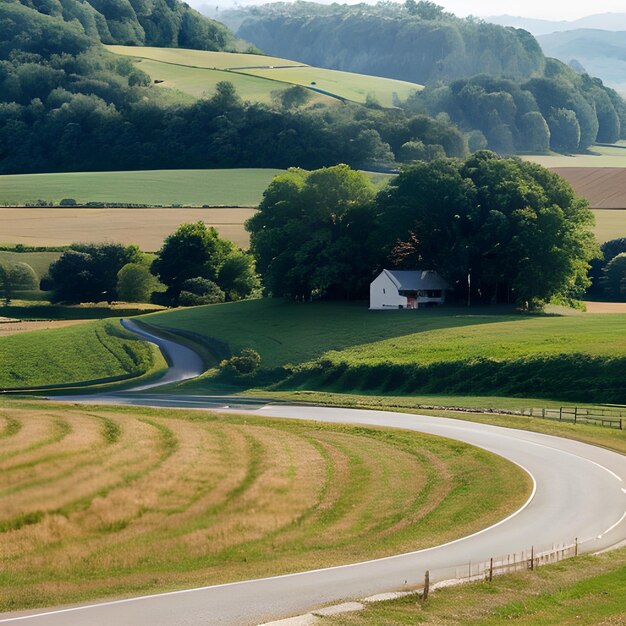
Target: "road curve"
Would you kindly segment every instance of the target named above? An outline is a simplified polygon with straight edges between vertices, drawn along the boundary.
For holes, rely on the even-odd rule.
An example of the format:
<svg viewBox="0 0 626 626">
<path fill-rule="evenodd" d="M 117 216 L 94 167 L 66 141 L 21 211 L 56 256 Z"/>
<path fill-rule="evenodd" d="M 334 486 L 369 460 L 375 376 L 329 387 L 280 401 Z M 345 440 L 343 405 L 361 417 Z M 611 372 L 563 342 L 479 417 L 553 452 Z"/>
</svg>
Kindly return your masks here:
<svg viewBox="0 0 626 626">
<path fill-rule="evenodd" d="M 452 576 L 457 566 L 505 554 L 519 553 L 533 546 L 537 552 L 579 538 L 583 549 L 589 551 L 609 547 L 626 539 L 626 457 L 608 450 L 557 437 L 452 419 L 390 412 L 279 405 L 224 406 L 229 400 L 196 396 L 172 396 L 150 393 L 120 393 L 106 396 L 72 397 L 71 401 L 222 410 L 267 417 L 290 418 L 402 428 L 456 439 L 498 454 L 520 465 L 533 477 L 535 487 L 532 497 L 523 508 L 508 518 L 474 535 L 438 547 L 366 562 L 295 574 L 56 610 L 0 616 L 0 623 L 24 623 L 36 626 L 125 626 L 250 625 L 305 612 L 327 603 L 415 585 L 421 583 L 426 568 L 436 573 L 436 579 Z"/>
<path fill-rule="evenodd" d="M 132 391 L 142 391 L 194 378 L 198 376 L 204 372 L 204 365 L 199 355 L 189 348 L 173 341 L 155 335 L 148 332 L 129 319 L 123 319 L 119 321 L 125 329 L 136 334 L 145 340 L 155 344 L 159 347 L 169 366 L 167 372 L 157 380 L 149 383 L 133 387 Z"/>
</svg>

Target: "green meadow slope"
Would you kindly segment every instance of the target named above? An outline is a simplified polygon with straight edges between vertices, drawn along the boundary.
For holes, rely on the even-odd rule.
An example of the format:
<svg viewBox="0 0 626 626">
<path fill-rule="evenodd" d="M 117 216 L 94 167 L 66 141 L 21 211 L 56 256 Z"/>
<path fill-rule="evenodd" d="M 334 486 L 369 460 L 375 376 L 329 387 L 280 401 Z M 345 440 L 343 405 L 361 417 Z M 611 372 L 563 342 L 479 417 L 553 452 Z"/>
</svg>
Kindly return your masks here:
<svg viewBox="0 0 626 626">
<path fill-rule="evenodd" d="M 123 330 L 117 321 L 99 321 L 58 329 L 27 332 L 0 338 L 0 352 L 3 356 L 0 362 L 0 389 L 16 389 L 33 386 L 56 385 L 87 381 L 102 382 L 142 376 L 161 364 L 160 356 L 157 360 L 152 346 Z"/>
<path fill-rule="evenodd" d="M 489 309 L 459 309 L 447 308 L 409 313 L 405 311 L 371 312 L 364 303 L 317 303 L 305 304 L 266 299 L 164 312 L 142 317 L 143 321 L 157 328 L 190 332 L 206 339 L 209 346 L 213 340 L 226 343 L 233 353 L 248 346 L 260 352 L 263 372 L 255 379 L 238 381 L 244 385 L 272 384 L 284 389 L 296 388 L 321 390 L 474 395 L 507 395 L 601 402 L 626 402 L 623 373 L 626 362 L 626 315 L 531 316 Z M 203 379 L 184 385 L 183 390 L 215 385 L 214 371 Z"/>
<path fill-rule="evenodd" d="M 122 46 L 106 46 L 111 52 L 135 58 L 139 67 L 161 86 L 174 89 L 196 98 L 214 93 L 217 82 L 226 80 L 232 82 L 242 98 L 262 102 L 270 102 L 273 92 L 281 91 L 292 85 L 302 85 L 313 93 L 313 102 L 341 99 L 365 104 L 368 97 L 374 99 L 383 106 L 390 107 L 421 89 L 421 85 L 405 81 L 314 67 L 292 60 L 260 55 L 165 48 Z"/>
</svg>

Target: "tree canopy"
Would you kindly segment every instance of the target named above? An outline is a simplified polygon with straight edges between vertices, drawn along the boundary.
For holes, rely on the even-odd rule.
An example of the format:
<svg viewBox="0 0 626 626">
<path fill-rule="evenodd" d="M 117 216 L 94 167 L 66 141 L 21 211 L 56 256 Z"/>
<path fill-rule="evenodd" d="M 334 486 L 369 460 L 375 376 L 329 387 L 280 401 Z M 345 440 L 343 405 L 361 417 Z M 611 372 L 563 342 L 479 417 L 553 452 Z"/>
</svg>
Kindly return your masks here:
<svg viewBox="0 0 626 626">
<path fill-rule="evenodd" d="M 176 232 L 166 238 L 161 249 L 152 265 L 152 271 L 167 287 L 167 293 L 172 303 L 177 303 L 183 290 L 191 295 L 185 298 L 193 300 L 192 296 L 221 298 L 208 282 L 199 279 L 205 279 L 219 288 L 228 300 L 238 300 L 249 296 L 259 285 L 252 258 L 237 248 L 232 242 L 220 238 L 215 228 L 207 227 L 202 221 L 192 224 L 182 224 Z"/>
<path fill-rule="evenodd" d="M 483 150 L 465 161 L 447 160 L 415 164 L 408 167 L 379 195 L 378 204 L 385 233 L 384 239 L 391 258 L 403 267 L 423 267 L 437 270 L 461 293 L 466 293 L 469 278 L 472 300 L 489 303 L 508 300 L 527 306 L 547 301 L 555 296 L 580 297 L 590 283 L 587 275 L 590 260 L 600 254 L 592 232 L 593 216 L 585 200 L 576 196 L 567 182 L 540 166 L 515 159 L 503 159 Z"/>
<path fill-rule="evenodd" d="M 600 253 L 592 233 L 593 216 L 585 200 L 577 197 L 567 182 L 540 166 L 512 158 L 504 159 L 484 150 L 466 160 L 446 159 L 410 164 L 375 197 L 367 177 L 343 165 L 312 172 L 293 170 L 274 179 L 265 193 L 259 212 L 246 223 L 251 235 L 251 247 L 266 288 L 272 295 L 308 298 L 314 296 L 330 298 L 364 296 L 372 278 L 383 267 L 435 269 L 456 289 L 458 299 L 485 302 L 513 302 L 526 307 L 538 306 L 552 298 L 575 298 L 582 295 L 590 282 L 587 276 L 589 261 Z"/>
<path fill-rule="evenodd" d="M 248 220 L 246 227 L 251 235 L 251 248 L 266 289 L 273 295 L 308 299 L 314 294 L 329 297 L 344 297 L 360 293 L 368 282 L 374 251 L 370 239 L 374 218 L 372 207 L 375 192 L 372 183 L 363 173 L 355 171 L 344 164 L 311 172 L 294 168 L 275 178 L 265 192 L 257 214 Z"/>
<path fill-rule="evenodd" d="M 78 243 L 72 245 L 68 251 L 64 252 L 58 260 L 51 264 L 48 275 L 43 281 L 45 287 L 53 290 L 52 301 L 68 303 L 113 301 L 118 299 L 118 273 L 127 264 L 140 262 L 141 254 L 135 245 L 125 247 L 120 244 L 94 244 Z"/>
</svg>

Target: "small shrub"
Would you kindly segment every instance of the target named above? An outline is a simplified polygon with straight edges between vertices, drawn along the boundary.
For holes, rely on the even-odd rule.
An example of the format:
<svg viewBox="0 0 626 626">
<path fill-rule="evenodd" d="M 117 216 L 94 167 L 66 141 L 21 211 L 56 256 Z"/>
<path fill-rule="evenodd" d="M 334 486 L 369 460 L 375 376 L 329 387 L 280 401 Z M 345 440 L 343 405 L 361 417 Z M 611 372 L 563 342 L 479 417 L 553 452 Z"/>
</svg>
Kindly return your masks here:
<svg viewBox="0 0 626 626">
<path fill-rule="evenodd" d="M 62 198 L 59 204 L 61 206 L 75 206 L 77 205 L 77 201 L 73 198 Z"/>
<path fill-rule="evenodd" d="M 183 306 L 192 306 L 221 303 L 225 301 L 225 293 L 216 283 L 208 279 L 200 277 L 185 280 L 182 284 L 182 290 L 179 297 L 179 304 Z"/>
<path fill-rule="evenodd" d="M 261 361 L 261 356 L 255 350 L 248 348 L 243 348 L 238 355 L 234 355 L 229 359 L 221 362 L 220 367 L 225 371 L 238 375 L 249 375 L 255 372 L 260 367 Z"/>
</svg>

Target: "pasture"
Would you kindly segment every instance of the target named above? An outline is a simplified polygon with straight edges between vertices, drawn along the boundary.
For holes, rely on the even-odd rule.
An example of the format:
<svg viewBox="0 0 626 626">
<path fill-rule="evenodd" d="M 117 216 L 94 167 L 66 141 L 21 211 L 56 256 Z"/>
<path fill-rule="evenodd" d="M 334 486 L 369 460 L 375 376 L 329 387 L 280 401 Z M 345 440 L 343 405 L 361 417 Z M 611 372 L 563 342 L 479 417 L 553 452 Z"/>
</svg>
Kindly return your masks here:
<svg viewBox="0 0 626 626">
<path fill-rule="evenodd" d="M 137 66 L 143 71 L 154 81 L 159 80 L 158 89 L 166 88 L 174 90 L 180 95 L 182 100 L 194 101 L 203 97 L 211 97 L 216 91 L 216 84 L 223 81 L 232 82 L 239 96 L 245 101 L 259 102 L 265 104 L 270 104 L 273 100 L 273 95 L 281 92 L 291 86 L 280 81 L 240 72 L 172 64 L 149 59 L 137 59 Z M 312 93 L 309 105 L 317 103 L 336 104 L 337 98 L 316 93 Z"/>
<path fill-rule="evenodd" d="M 243 417 L 194 412 L 112 407 L 80 407 L 2 400 L 0 406 L 0 549 L 2 556 L 0 611 L 67 603 L 99 597 L 134 595 L 317 568 L 423 548 L 463 536 L 491 524 L 517 509 L 527 499 L 531 484 L 520 468 L 487 452 L 458 442 L 410 432 L 269 419 L 250 415 Z"/>
<path fill-rule="evenodd" d="M 371 312 L 365 303 L 297 303 L 266 299 L 171 311 L 144 316 L 142 320 L 155 327 L 190 331 L 226 342 L 234 352 L 247 346 L 258 351 L 267 374 L 264 384 L 277 384 L 286 389 L 311 389 L 344 392 L 358 391 L 411 394 L 540 397 L 563 400 L 583 398 L 585 402 L 624 402 L 623 368 L 626 360 L 626 315 L 532 316 L 495 308 L 444 308 L 433 310 Z M 182 385 L 179 389 L 189 391 L 215 388 L 216 380 L 209 375 Z M 243 380 L 240 384 L 248 386 L 254 382 Z"/>
<path fill-rule="evenodd" d="M 409 82 L 386 78 L 312 67 L 307 65 L 302 67 L 289 67 L 255 68 L 239 70 L 247 74 L 323 91 L 353 102 L 365 103 L 369 95 L 373 97 L 379 104 L 385 107 L 396 106 L 397 102 L 405 100 L 419 90 L 421 86 Z"/>
<path fill-rule="evenodd" d="M 13 389 L 34 386 L 51 385 L 90 381 L 103 382 L 147 375 L 164 366 L 164 361 L 152 344 L 145 343 L 123 329 L 117 321 L 98 321 L 50 330 L 40 330 L 0 337 L 0 389 Z"/>
<path fill-rule="evenodd" d="M 4 261 L 8 263 L 27 263 L 32 269 L 40 280 L 47 272 L 50 265 L 60 257 L 61 252 L 50 252 L 46 251 L 28 252 L 5 251 L 0 251 L 0 262 Z M 2 209 L 0 209 L 0 232 L 5 233 L 11 229 L 11 222 L 5 223 L 2 218 Z M 26 243 L 17 241 L 16 243 Z"/>
<path fill-rule="evenodd" d="M 184 49 L 117 46 L 106 46 L 111 52 L 139 59 L 139 67 L 154 80 L 164 80 L 161 86 L 174 88 L 192 96 L 211 95 L 217 82 L 227 80 L 234 84 L 242 98 L 263 102 L 271 101 L 271 92 L 283 89 L 291 85 L 298 84 L 310 89 L 314 95 L 313 101 L 330 101 L 320 91 L 327 95 L 364 104 L 369 94 L 383 106 L 390 107 L 395 106 L 398 99 L 404 100 L 423 86 L 404 81 L 313 67 L 295 61 L 260 55 L 189 50 Z"/>
<path fill-rule="evenodd" d="M 64 198 L 74 198 L 80 206 L 92 202 L 98 202 L 155 206 L 179 205 L 189 207 L 256 207 L 260 201 L 263 192 L 274 177 L 283 171 L 274 169 L 217 169 L 213 170 L 156 170 L 134 171 L 6 175 L 0 176 L 0 206 L 17 207 L 35 203 L 40 199 L 57 204 Z M 4 233 L 4 223 L 0 231 Z"/>
</svg>

